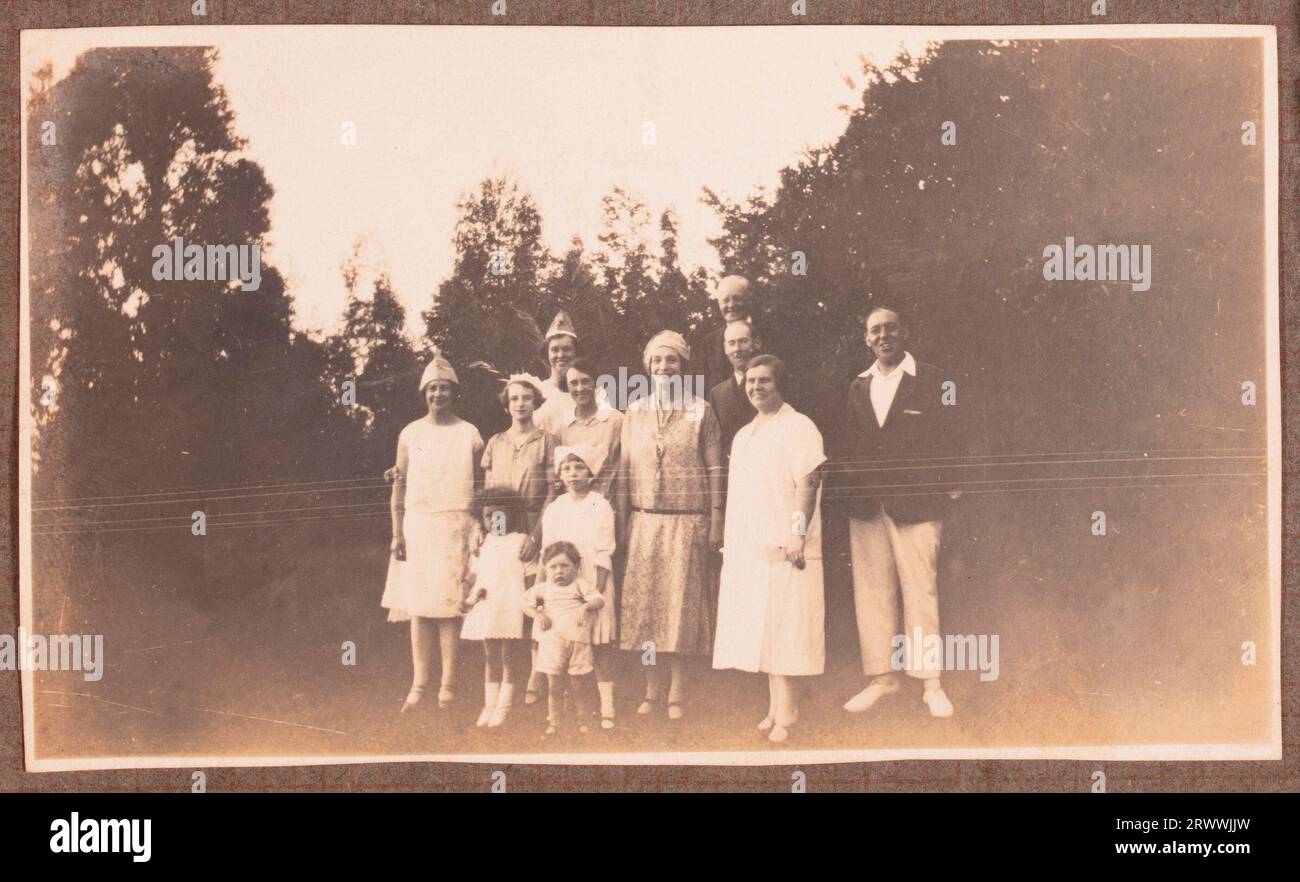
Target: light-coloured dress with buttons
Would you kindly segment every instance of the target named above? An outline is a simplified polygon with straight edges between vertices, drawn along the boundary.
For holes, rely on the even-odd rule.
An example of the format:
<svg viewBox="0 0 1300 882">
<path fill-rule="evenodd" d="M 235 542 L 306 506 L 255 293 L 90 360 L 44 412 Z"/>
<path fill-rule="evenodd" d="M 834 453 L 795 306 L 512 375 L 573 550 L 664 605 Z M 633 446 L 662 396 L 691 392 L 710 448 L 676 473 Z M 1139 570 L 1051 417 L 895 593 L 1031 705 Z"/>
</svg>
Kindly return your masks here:
<svg viewBox="0 0 1300 882">
<path fill-rule="evenodd" d="M 769 418 L 752 421 L 737 432 L 731 450 L 723 554 L 713 667 L 789 676 L 822 674 L 825 658 L 824 594 L 820 504 L 820 488 L 811 519 L 803 524 L 797 497 L 797 484 L 825 461 L 822 438 L 812 421 L 786 403 Z M 804 569 L 799 569 L 785 558 L 785 549 L 798 528 L 804 530 Z"/>
</svg>

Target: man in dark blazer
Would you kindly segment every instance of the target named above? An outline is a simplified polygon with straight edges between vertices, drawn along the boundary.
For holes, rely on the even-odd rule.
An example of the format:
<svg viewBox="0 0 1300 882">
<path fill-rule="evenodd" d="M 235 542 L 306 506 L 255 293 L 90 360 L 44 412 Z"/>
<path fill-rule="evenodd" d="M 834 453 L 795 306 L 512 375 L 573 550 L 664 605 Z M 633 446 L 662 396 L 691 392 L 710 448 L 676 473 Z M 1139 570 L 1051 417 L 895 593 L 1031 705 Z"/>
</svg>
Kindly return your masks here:
<svg viewBox="0 0 1300 882">
<path fill-rule="evenodd" d="M 739 320 L 728 323 L 724 331 L 724 348 L 732 373 L 709 391 L 708 401 L 720 424 L 724 465 L 728 463 L 733 439 L 738 431 L 756 416 L 756 410 L 746 394 L 744 376 L 750 360 L 761 352 L 761 342 L 749 321 Z"/>
<path fill-rule="evenodd" d="M 867 316 L 865 340 L 876 360 L 850 386 L 836 470 L 839 501 L 848 516 L 856 617 L 865 676 L 870 678 L 866 688 L 846 702 L 845 709 L 859 714 L 902 687 L 900 672 L 924 682 L 923 699 L 934 717 L 951 717 L 954 708 L 940 685 L 943 647 L 938 615 L 937 572 L 943 517 L 951 501 L 961 496 L 954 467 L 965 445 L 955 418 L 955 390 L 937 367 L 917 360 L 905 349 L 906 333 L 901 317 L 892 309 L 876 308 Z"/>
</svg>

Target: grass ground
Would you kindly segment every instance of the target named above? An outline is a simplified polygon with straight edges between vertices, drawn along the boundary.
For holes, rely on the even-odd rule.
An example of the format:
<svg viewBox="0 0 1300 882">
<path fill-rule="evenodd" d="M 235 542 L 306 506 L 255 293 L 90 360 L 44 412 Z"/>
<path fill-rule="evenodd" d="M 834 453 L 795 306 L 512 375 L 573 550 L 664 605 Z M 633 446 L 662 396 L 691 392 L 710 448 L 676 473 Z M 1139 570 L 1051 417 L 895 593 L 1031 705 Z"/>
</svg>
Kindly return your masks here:
<svg viewBox="0 0 1300 882">
<path fill-rule="evenodd" d="M 458 660 L 458 696 L 451 709 L 397 717 L 410 678 L 408 628 L 387 623 L 378 604 L 388 550 L 379 526 L 286 527 L 255 537 L 231 534 L 221 554 L 170 553 L 171 543 L 202 543 L 199 537 L 133 533 L 94 539 L 38 538 L 35 550 L 36 633 L 104 633 L 106 674 L 94 683 L 71 671 L 36 676 L 38 756 L 249 756 L 640 752 L 769 750 L 752 728 L 766 710 L 765 677 L 710 670 L 703 659 L 692 670 L 685 720 L 637 718 L 639 659 L 631 653 L 621 659 L 616 730 L 543 741 L 544 704 L 517 708 L 504 728 L 490 732 L 474 728 L 482 691 L 479 647 L 462 642 Z M 839 706 L 862 686 L 843 536 L 831 527 L 827 541 L 828 670 L 806 682 L 802 718 L 787 749 L 939 748 L 1243 742 L 1263 740 L 1271 708 L 1266 701 L 1268 672 L 1277 660 L 1268 630 L 1263 492 L 1255 487 L 1124 490 L 968 499 L 946 526 L 940 602 L 944 633 L 999 635 L 999 678 L 983 683 L 974 671 L 948 673 L 943 682 L 958 711 L 952 720 L 931 720 L 915 683 L 862 716 L 848 715 Z M 1090 513 L 1108 511 L 1107 536 L 1092 536 Z M 1241 664 L 1242 643 L 1258 645 L 1258 665 Z M 344 640 L 356 645 L 356 665 L 342 665 Z"/>
</svg>

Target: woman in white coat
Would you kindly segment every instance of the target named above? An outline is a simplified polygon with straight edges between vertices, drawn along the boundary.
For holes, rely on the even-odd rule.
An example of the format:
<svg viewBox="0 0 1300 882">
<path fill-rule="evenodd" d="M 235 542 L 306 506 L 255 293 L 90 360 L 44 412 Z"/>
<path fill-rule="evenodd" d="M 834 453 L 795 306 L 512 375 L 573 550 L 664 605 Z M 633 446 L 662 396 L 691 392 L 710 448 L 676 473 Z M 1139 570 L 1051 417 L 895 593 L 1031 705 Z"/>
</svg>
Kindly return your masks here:
<svg viewBox="0 0 1300 882">
<path fill-rule="evenodd" d="M 713 666 L 769 674 L 769 711 L 757 727 L 776 743 L 785 741 L 798 716 L 792 678 L 823 673 L 825 656 L 823 565 L 821 552 L 820 467 L 825 461 L 822 438 L 813 422 L 784 402 L 785 367 L 778 357 L 763 354 L 751 361 L 745 376 L 745 390 L 758 414 L 735 435 L 730 458 L 721 579 Z"/>
</svg>

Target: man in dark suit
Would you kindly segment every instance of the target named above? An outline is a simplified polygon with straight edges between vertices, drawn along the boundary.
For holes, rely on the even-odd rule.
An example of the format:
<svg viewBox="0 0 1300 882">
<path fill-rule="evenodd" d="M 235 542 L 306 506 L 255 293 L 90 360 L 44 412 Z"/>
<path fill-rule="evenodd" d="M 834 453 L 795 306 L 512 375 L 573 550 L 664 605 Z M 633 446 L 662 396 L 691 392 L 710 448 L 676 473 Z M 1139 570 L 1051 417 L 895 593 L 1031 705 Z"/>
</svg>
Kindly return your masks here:
<svg viewBox="0 0 1300 882">
<path fill-rule="evenodd" d="M 722 324 L 701 329 L 690 343 L 693 356 L 692 369 L 704 376 L 703 388 L 710 390 L 733 373 L 733 365 L 725 349 L 724 335 L 728 324 L 734 321 L 747 321 L 758 332 L 751 314 L 752 289 L 748 280 L 738 275 L 723 277 L 712 295 L 722 316 Z"/>
<path fill-rule="evenodd" d="M 737 432 L 754 418 L 756 410 L 745 392 L 744 375 L 751 359 L 761 352 L 761 342 L 749 321 L 740 320 L 728 323 L 724 331 L 724 350 L 733 373 L 709 391 L 708 402 L 717 416 L 721 430 L 722 449 L 725 465 L 729 460 L 732 442 Z"/>
<path fill-rule="evenodd" d="M 923 699 L 934 717 L 951 717 L 954 708 L 940 685 L 944 651 L 938 613 L 937 572 L 943 518 L 950 501 L 959 497 L 952 468 L 964 445 L 953 416 L 954 390 L 937 367 L 916 360 L 905 348 L 906 334 L 901 318 L 893 309 L 876 308 L 867 316 L 865 340 L 876 361 L 851 384 L 837 470 L 840 497 L 848 514 L 855 608 L 864 671 L 869 685 L 846 703 L 845 709 L 859 714 L 902 687 L 901 671 L 924 682 Z"/>
</svg>

